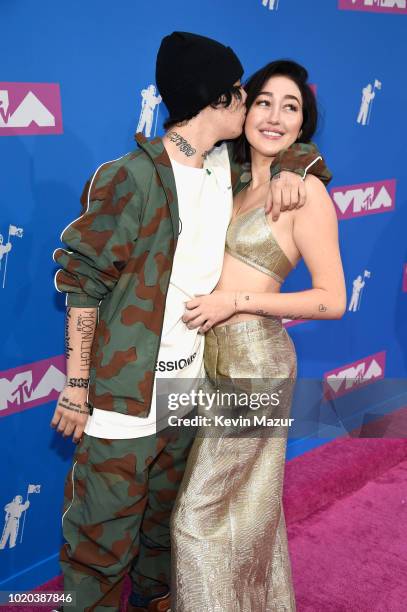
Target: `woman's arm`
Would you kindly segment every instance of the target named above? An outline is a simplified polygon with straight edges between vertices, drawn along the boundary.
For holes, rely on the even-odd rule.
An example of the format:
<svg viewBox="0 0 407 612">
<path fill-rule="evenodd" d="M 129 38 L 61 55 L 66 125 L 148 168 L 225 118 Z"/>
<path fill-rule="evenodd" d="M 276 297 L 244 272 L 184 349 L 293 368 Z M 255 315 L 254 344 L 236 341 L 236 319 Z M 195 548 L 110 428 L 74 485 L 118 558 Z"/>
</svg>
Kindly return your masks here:
<svg viewBox="0 0 407 612">
<path fill-rule="evenodd" d="M 325 188 L 320 181 L 312 176 L 306 178 L 308 197 L 307 207 L 296 210 L 294 218 L 293 237 L 297 247 L 312 277 L 312 289 L 298 292 L 284 293 L 228 292 L 216 291 L 209 295 L 196 298 L 187 303 L 188 312 L 182 317 L 189 327 L 201 326 L 203 331 L 239 312 L 296 319 L 340 319 L 346 310 L 346 290 L 338 240 L 338 224 L 334 206 Z"/>
<path fill-rule="evenodd" d="M 346 308 L 346 290 L 338 240 L 338 223 L 334 206 L 326 190 L 320 181 L 313 176 L 308 176 L 306 182 L 309 202 L 307 207 L 297 210 L 294 216 L 293 237 L 296 245 L 311 275 L 312 281 L 312 289 L 299 292 L 271 294 L 241 292 L 237 297 L 237 312 L 245 312 L 257 314 L 272 315 L 293 319 L 337 319 L 342 317 Z"/>
</svg>

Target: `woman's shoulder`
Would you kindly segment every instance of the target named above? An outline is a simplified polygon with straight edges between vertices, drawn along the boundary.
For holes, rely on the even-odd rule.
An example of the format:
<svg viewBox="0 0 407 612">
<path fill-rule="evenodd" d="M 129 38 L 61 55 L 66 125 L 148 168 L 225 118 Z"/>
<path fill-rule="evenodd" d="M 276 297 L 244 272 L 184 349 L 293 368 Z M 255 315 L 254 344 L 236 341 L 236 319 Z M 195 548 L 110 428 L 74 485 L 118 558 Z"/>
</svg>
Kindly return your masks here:
<svg viewBox="0 0 407 612">
<path fill-rule="evenodd" d="M 324 184 L 321 180 L 312 174 L 308 174 L 305 179 L 304 182 L 307 188 L 307 192 L 314 193 L 315 195 L 320 194 L 324 194 L 329 195 Z"/>
<path fill-rule="evenodd" d="M 322 181 L 313 175 L 309 175 L 305 178 L 306 196 L 306 204 L 296 212 L 311 208 L 316 211 L 323 210 L 327 210 L 334 211 L 334 205 L 326 188 Z"/>
</svg>

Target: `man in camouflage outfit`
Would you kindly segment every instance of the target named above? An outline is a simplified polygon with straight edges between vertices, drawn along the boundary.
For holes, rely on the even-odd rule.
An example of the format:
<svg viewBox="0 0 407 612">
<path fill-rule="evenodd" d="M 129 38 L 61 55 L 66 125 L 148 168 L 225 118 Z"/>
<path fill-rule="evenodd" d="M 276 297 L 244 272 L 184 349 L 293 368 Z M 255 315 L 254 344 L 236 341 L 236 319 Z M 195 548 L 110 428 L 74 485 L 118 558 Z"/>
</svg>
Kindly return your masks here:
<svg viewBox="0 0 407 612">
<path fill-rule="evenodd" d="M 75 611 L 118 611 L 125 575 L 130 572 L 133 592 L 127 609 L 134 612 L 170 610 L 170 557 L 169 520 L 193 437 L 193 431 L 163 429 L 155 412 L 155 374 L 157 369 L 168 377 L 183 375 L 198 379 L 202 369 L 203 338 L 183 325 L 179 283 L 192 261 L 198 280 L 208 266 L 209 283 L 203 287 L 206 293 L 214 289 L 221 272 L 225 236 L 232 205 L 232 187 L 237 187 L 243 169 L 230 164 L 228 147 L 213 147 L 219 141 L 235 138 L 241 133 L 245 114 L 245 94 L 240 85 L 243 68 L 232 50 L 208 38 L 177 32 L 163 39 L 157 58 L 156 83 L 170 114 L 165 137 L 149 140 L 137 133 L 137 150 L 100 167 L 85 187 L 82 200 L 86 211 L 63 231 L 62 239 L 69 249 L 57 249 L 53 257 L 60 267 L 56 275 L 56 289 L 67 294 L 66 340 L 67 384 L 61 393 L 52 423 L 64 435 L 79 441 L 65 487 L 63 531 L 66 542 L 60 551 L 65 591 L 76 592 Z M 330 176 L 314 145 L 296 145 L 277 156 L 272 168 L 272 176 L 289 169 L 295 185 L 307 167 L 324 181 Z M 188 359 L 180 359 L 176 350 L 188 340 L 193 348 Z M 182 290 L 201 292 L 199 283 Z M 188 218 L 189 208 L 202 202 L 205 206 L 195 208 Z M 201 224 L 205 225 L 206 236 L 200 236 Z"/>
</svg>

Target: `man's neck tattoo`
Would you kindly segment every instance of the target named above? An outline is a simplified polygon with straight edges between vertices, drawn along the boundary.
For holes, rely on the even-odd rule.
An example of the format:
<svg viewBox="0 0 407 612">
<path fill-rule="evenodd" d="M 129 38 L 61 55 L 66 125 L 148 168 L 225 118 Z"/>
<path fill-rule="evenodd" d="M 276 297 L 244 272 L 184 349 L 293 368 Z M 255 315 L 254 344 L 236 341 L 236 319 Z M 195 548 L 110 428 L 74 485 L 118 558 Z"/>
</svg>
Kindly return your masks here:
<svg viewBox="0 0 407 612">
<path fill-rule="evenodd" d="M 196 149 L 192 147 L 190 143 L 184 138 L 175 131 L 170 131 L 167 135 L 170 141 L 174 143 L 180 150 L 183 153 L 188 157 L 192 156 L 196 153 Z"/>
</svg>

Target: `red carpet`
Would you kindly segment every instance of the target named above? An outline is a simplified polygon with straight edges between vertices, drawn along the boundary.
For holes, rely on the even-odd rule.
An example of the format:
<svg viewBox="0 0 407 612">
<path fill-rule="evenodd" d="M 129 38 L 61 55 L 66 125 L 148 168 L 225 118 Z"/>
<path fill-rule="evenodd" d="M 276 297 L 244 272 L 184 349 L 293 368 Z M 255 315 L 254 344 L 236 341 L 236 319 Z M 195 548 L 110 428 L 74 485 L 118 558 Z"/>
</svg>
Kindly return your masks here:
<svg viewBox="0 0 407 612">
<path fill-rule="evenodd" d="M 365 439 L 345 438 L 328 443 L 288 462 L 286 467 L 284 500 L 298 612 L 405 612 L 407 606 L 407 439 Z M 39 588 L 50 591 L 62 589 L 61 580 L 59 576 Z M 13 609 L 27 612 L 36 608 L 21 607 Z"/>
</svg>

